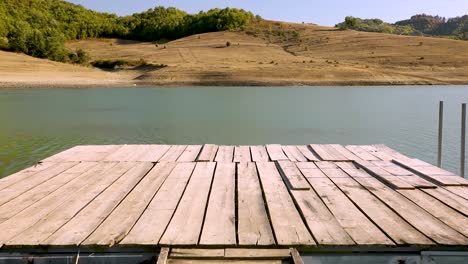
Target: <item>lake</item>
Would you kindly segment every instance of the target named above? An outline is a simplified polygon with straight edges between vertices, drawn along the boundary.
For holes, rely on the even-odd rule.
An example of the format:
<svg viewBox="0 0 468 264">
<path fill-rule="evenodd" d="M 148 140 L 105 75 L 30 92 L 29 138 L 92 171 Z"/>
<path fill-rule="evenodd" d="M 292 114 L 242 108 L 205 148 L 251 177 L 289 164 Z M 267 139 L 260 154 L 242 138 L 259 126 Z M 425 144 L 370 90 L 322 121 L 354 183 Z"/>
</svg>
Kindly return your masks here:
<svg viewBox="0 0 468 264">
<path fill-rule="evenodd" d="M 211 143 L 222 144 L 265 144 L 269 143 L 292 144 L 327 143 L 354 144 L 368 144 L 383 143 L 403 153 L 435 164 L 437 153 L 437 124 L 439 100 L 445 100 L 443 168 L 459 173 L 461 102 L 468 102 L 468 86 L 382 86 L 378 87 L 222 87 L 82 89 L 20 90 L 0 90 L 0 177 L 11 174 L 59 151 L 81 144 L 122 144 L 126 143 L 193 144 Z"/>
</svg>

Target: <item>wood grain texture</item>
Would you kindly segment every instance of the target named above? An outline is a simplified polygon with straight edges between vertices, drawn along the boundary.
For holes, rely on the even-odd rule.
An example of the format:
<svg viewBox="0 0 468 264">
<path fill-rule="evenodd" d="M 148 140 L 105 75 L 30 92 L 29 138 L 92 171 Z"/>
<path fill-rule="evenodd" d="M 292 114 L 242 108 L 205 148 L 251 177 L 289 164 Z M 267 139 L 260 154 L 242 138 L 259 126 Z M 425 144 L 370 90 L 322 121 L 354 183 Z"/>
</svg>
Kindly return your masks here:
<svg viewBox="0 0 468 264">
<path fill-rule="evenodd" d="M 90 187 L 99 184 L 103 185 L 108 184 L 120 176 L 131 168 L 131 164 L 120 164 L 113 162 L 115 163 L 103 163 L 74 180 L 63 186 L 58 190 L 54 192 L 17 214 L 13 217 L 3 222 L 0 226 L 4 231 L 0 233 L 0 245 L 4 244 L 8 241 L 33 225 L 42 218 L 47 215 L 61 205 Z"/>
<path fill-rule="evenodd" d="M 430 181 L 443 186 L 468 186 L 468 180 L 461 177 L 457 176 L 452 173 L 418 160 L 416 159 L 412 159 L 410 160 L 393 160 L 393 162 L 424 178 Z"/>
<path fill-rule="evenodd" d="M 252 160 L 249 146 L 235 146 L 234 153 L 234 162 L 251 162 Z"/>
<path fill-rule="evenodd" d="M 160 158 L 159 162 L 174 162 L 178 160 L 178 159 L 186 149 L 188 147 L 185 145 L 172 145 L 169 150 Z"/>
<path fill-rule="evenodd" d="M 305 145 L 298 145 L 297 148 L 304 156 L 305 157 L 306 157 L 308 161 L 318 161 L 320 160 L 311 150 L 309 146 Z"/>
<path fill-rule="evenodd" d="M 296 204 L 298 205 L 300 212 L 303 216 L 313 236 L 319 245 L 356 245 L 353 240 L 343 228 L 319 197 L 314 191 L 293 191 L 291 192 Z"/>
<path fill-rule="evenodd" d="M 21 181 L 25 180 L 46 169 L 50 167 L 55 165 L 57 163 L 51 162 L 46 162 L 44 163 L 39 163 L 30 167 L 13 174 L 7 177 L 1 178 L 0 181 L 0 190 L 1 190 L 18 182 Z"/>
<path fill-rule="evenodd" d="M 458 195 L 458 196 L 463 198 L 467 200 L 468 200 L 468 186 L 446 186 L 445 189 L 454 194 Z"/>
<path fill-rule="evenodd" d="M 123 145 L 109 155 L 108 155 L 102 160 L 106 161 L 125 162 L 134 161 L 138 161 L 139 157 L 142 156 L 147 153 L 148 147 L 145 145 Z"/>
<path fill-rule="evenodd" d="M 202 162 L 197 164 L 176 211 L 163 236 L 160 243 L 166 245 L 197 245 L 199 240 L 205 214 L 206 207 L 210 190 L 216 163 L 212 162 Z"/>
<path fill-rule="evenodd" d="M 141 152 L 141 153 L 136 159 L 136 161 L 147 162 L 158 162 L 165 153 L 169 150 L 171 146 L 169 145 L 145 145 L 145 150 Z"/>
<path fill-rule="evenodd" d="M 310 146 L 313 150 L 316 153 L 320 156 L 321 160 L 328 161 L 343 161 L 350 160 L 342 154 L 335 148 L 331 145 L 327 144 L 311 144 Z"/>
<path fill-rule="evenodd" d="M 65 202 L 40 220 L 28 229 L 22 232 L 21 235 L 14 238 L 7 242 L 8 245 L 38 245 L 42 241 L 46 239 L 71 219 L 84 208 L 91 207 L 94 214 L 91 217 L 105 219 L 110 213 L 146 174 L 152 168 L 153 164 L 148 162 L 146 163 L 135 163 L 131 164 L 131 168 L 121 176 L 115 178 L 111 177 L 105 180 L 87 188 L 71 196 L 69 200 Z M 103 232 L 98 235 L 99 239 L 110 234 L 107 232 Z M 107 243 L 104 245 L 113 245 Z"/>
<path fill-rule="evenodd" d="M 297 147 L 297 146 L 286 145 L 286 146 L 283 145 L 282 147 L 283 151 L 289 159 L 290 161 L 299 162 L 303 162 L 308 161 L 308 160 Z"/>
<path fill-rule="evenodd" d="M 468 239 L 436 218 L 420 207 L 409 200 L 399 193 L 396 192 L 375 179 L 369 178 L 354 178 L 356 180 L 404 219 L 414 227 L 427 236 L 439 244 L 446 245 L 451 245 L 464 244 L 468 243 Z M 432 189 L 423 189 L 426 190 L 434 190 Z"/>
<path fill-rule="evenodd" d="M 266 209 L 255 163 L 240 163 L 237 165 L 238 179 L 238 231 L 239 245 L 245 246 L 270 245 L 274 245 L 275 242 Z"/>
<path fill-rule="evenodd" d="M 389 246 L 395 244 L 372 223 L 334 183 L 329 177 L 340 176 L 336 174 L 337 168 L 332 168 L 322 162 L 325 166 L 318 165 L 322 172 L 328 177 L 309 177 L 305 174 L 308 180 L 313 188 L 343 228 L 358 245 L 378 245 Z"/>
<path fill-rule="evenodd" d="M 217 145 L 209 144 L 205 144 L 203 147 L 201 152 L 197 160 L 198 161 L 205 162 L 214 161 L 218 148 L 218 146 Z"/>
<path fill-rule="evenodd" d="M 265 162 L 269 161 L 269 157 L 266 149 L 265 146 L 250 146 L 251 153 L 252 157 L 252 161 L 257 162 Z"/>
<path fill-rule="evenodd" d="M 443 188 L 439 188 L 435 189 L 423 189 L 424 192 L 432 196 L 440 201 L 444 203 L 448 206 L 454 209 L 468 217 L 468 205 L 467 201 L 463 198 L 450 192 Z"/>
<path fill-rule="evenodd" d="M 281 145 L 277 144 L 270 144 L 265 146 L 268 154 L 270 158 L 270 160 L 274 161 L 285 160 L 289 160 L 289 159 L 284 153 L 282 149 Z"/>
<path fill-rule="evenodd" d="M 4 204 L 0 208 L 0 223 L 8 219 L 13 216 L 57 190 L 69 182 L 79 177 L 83 174 L 90 170 L 98 164 L 97 162 L 82 162 L 71 168 L 61 173 L 59 177 L 55 177 L 48 181 L 42 183 L 36 186 L 28 191 Z"/>
<path fill-rule="evenodd" d="M 259 173 L 270 218 L 278 245 L 314 245 L 316 244 L 303 222 L 299 213 L 296 209 L 293 201 L 279 173 L 276 168 L 275 164 L 270 162 L 257 162 L 257 169 Z"/>
<path fill-rule="evenodd" d="M 468 237 L 468 217 L 467 217 L 453 209 L 449 207 L 435 198 L 419 190 L 413 191 L 403 190 L 399 190 L 399 193 L 403 194 L 407 198 L 416 204 L 424 209 L 438 219 L 465 236 Z"/>
<path fill-rule="evenodd" d="M 236 245 L 236 235 L 235 216 L 236 212 L 235 201 L 236 168 L 235 163 L 226 163 L 218 162 L 217 164 L 215 173 L 211 190 L 200 240 L 200 245 Z"/>
<path fill-rule="evenodd" d="M 62 162 L 64 163 L 59 163 L 35 174 L 34 177 L 29 178 L 26 180 L 19 181 L 1 190 L 0 191 L 0 205 L 2 205 L 17 197 L 39 185 L 50 180 L 78 164 L 77 162 Z"/>
<path fill-rule="evenodd" d="M 352 152 L 355 155 L 359 158 L 366 161 L 370 161 L 381 160 L 360 146 L 352 145 L 347 145 L 345 148 Z"/>
<path fill-rule="evenodd" d="M 222 145 L 224 146 L 219 146 L 218 151 L 216 155 L 215 160 L 217 162 L 232 162 L 234 157 L 234 146 L 226 146 Z"/>
<path fill-rule="evenodd" d="M 133 245 L 157 245 L 172 217 L 195 167 L 195 163 L 183 162 L 185 163 L 178 163 L 164 182 L 144 212 L 128 234 L 122 241 L 120 244 Z"/>
<path fill-rule="evenodd" d="M 123 145 L 83 145 L 79 146 L 76 146 L 72 148 L 68 149 L 50 157 L 42 161 L 43 162 L 86 162 L 101 161 L 119 149 L 123 147 Z"/>
<path fill-rule="evenodd" d="M 283 178 L 285 179 L 289 186 L 289 189 L 294 190 L 309 190 L 310 186 L 302 174 L 296 166 L 294 162 L 288 161 L 278 161 L 278 164 L 279 170 Z"/>
<path fill-rule="evenodd" d="M 189 145 L 184 151 L 181 155 L 177 160 L 177 162 L 192 162 L 196 161 L 197 158 L 201 151 L 202 147 L 202 145 Z"/>
<path fill-rule="evenodd" d="M 142 215 L 146 207 L 159 189 L 175 166 L 175 163 L 158 163 L 155 166 L 119 205 L 109 214 L 109 212 L 112 208 L 107 206 L 106 202 L 100 203 L 94 202 L 81 211 L 68 222 L 43 242 L 40 244 L 53 245 L 79 245 L 95 230 L 100 226 L 101 229 L 105 229 L 106 233 L 104 237 L 113 237 L 113 241 L 120 241 L 131 229 L 140 216 Z"/>
<path fill-rule="evenodd" d="M 378 199 L 362 186 L 343 171 L 339 169 L 328 169 L 331 170 L 336 170 L 330 178 L 346 196 L 354 202 L 366 215 L 374 223 L 390 237 L 393 241 L 399 245 L 434 245 L 432 241 L 415 229 Z M 413 192 L 413 190 L 409 190 L 409 192 Z"/>
<path fill-rule="evenodd" d="M 391 174 L 383 169 L 372 164 L 370 166 L 366 164 L 364 164 L 359 161 L 357 161 L 358 166 L 377 179 L 392 187 L 392 188 L 399 189 L 415 189 L 415 186 L 399 177 Z"/>
</svg>

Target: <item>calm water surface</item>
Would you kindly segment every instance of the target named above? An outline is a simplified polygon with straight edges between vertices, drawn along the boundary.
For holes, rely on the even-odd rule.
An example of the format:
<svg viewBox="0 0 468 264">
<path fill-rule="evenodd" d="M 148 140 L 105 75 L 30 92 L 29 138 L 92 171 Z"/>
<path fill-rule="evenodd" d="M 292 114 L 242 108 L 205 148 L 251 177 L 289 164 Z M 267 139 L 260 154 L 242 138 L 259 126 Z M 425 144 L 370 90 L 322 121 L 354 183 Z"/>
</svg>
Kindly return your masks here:
<svg viewBox="0 0 468 264">
<path fill-rule="evenodd" d="M 436 162 L 438 100 L 445 100 L 444 167 L 458 173 L 460 145 L 460 103 L 468 101 L 468 86 L 407 86 L 403 87 L 205 87 L 138 89 L 110 89 L 0 90 L 0 177 L 8 175 L 55 153 L 75 145 L 86 144 L 161 143 L 170 144 L 197 144 L 206 143 L 229 144 L 263 144 L 270 143 L 293 144 L 321 143 L 360 144 L 383 143 L 399 151 L 432 163 Z"/>
</svg>

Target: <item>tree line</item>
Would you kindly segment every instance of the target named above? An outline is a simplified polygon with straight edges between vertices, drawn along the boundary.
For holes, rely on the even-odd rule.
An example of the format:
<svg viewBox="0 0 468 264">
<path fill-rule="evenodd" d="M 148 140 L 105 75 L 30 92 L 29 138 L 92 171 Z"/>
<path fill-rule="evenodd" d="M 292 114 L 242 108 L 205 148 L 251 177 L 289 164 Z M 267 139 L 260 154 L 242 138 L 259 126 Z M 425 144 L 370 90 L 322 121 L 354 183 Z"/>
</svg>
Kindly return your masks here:
<svg viewBox="0 0 468 264">
<path fill-rule="evenodd" d="M 379 19 L 365 19 L 349 16 L 346 17 L 344 22 L 337 24 L 336 27 L 343 29 L 350 29 L 369 32 L 376 32 L 405 35 L 419 35 L 444 37 L 462 40 L 468 40 L 468 14 L 460 17 L 448 18 L 449 19 L 439 16 L 434 16 L 423 14 L 411 16 L 410 19 L 399 21 L 395 23 L 387 23 Z"/>
<path fill-rule="evenodd" d="M 254 17 L 253 13 L 233 8 L 213 9 L 206 12 L 202 11 L 196 14 L 190 14 L 175 8 L 155 7 L 144 12 L 122 17 L 112 14 L 96 12 L 77 5 L 60 0 L 1 0 L 0 5 L 0 49 L 24 53 L 36 57 L 49 59 L 62 62 L 83 63 L 88 59 L 84 50 L 68 50 L 64 44 L 66 40 L 71 40 L 91 38 L 119 38 L 146 41 L 153 41 L 163 39 L 171 40 L 195 34 L 228 30 L 239 30 L 246 26 Z"/>
</svg>

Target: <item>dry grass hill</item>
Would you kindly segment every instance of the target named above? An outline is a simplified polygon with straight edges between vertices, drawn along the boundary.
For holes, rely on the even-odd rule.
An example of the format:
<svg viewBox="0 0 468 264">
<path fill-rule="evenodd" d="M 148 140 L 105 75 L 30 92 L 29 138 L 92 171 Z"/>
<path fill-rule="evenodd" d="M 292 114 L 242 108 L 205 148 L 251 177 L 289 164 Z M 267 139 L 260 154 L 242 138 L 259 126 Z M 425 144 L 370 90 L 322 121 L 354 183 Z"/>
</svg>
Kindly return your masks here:
<svg viewBox="0 0 468 264">
<path fill-rule="evenodd" d="M 468 41 L 461 41 L 423 37 L 413 37 L 352 31 L 307 24 L 298 24 L 268 21 L 263 21 L 251 26 L 242 32 L 219 32 L 196 35 L 165 43 L 139 42 L 115 39 L 94 39 L 69 42 L 67 46 L 71 48 L 84 48 L 90 55 L 92 60 L 104 60 L 123 59 L 129 61 L 138 61 L 142 59 L 151 64 L 163 64 L 168 66 L 163 68 L 151 65 L 107 72 L 87 67 L 67 65 L 34 59 L 26 56 L 2 52 L 0 56 L 0 79 L 4 86 L 14 83 L 43 81 L 53 80 L 55 85 L 75 86 L 86 85 L 114 86 L 147 85 L 346 85 L 377 84 L 468 84 Z M 231 44 L 228 48 L 226 42 Z"/>
</svg>

